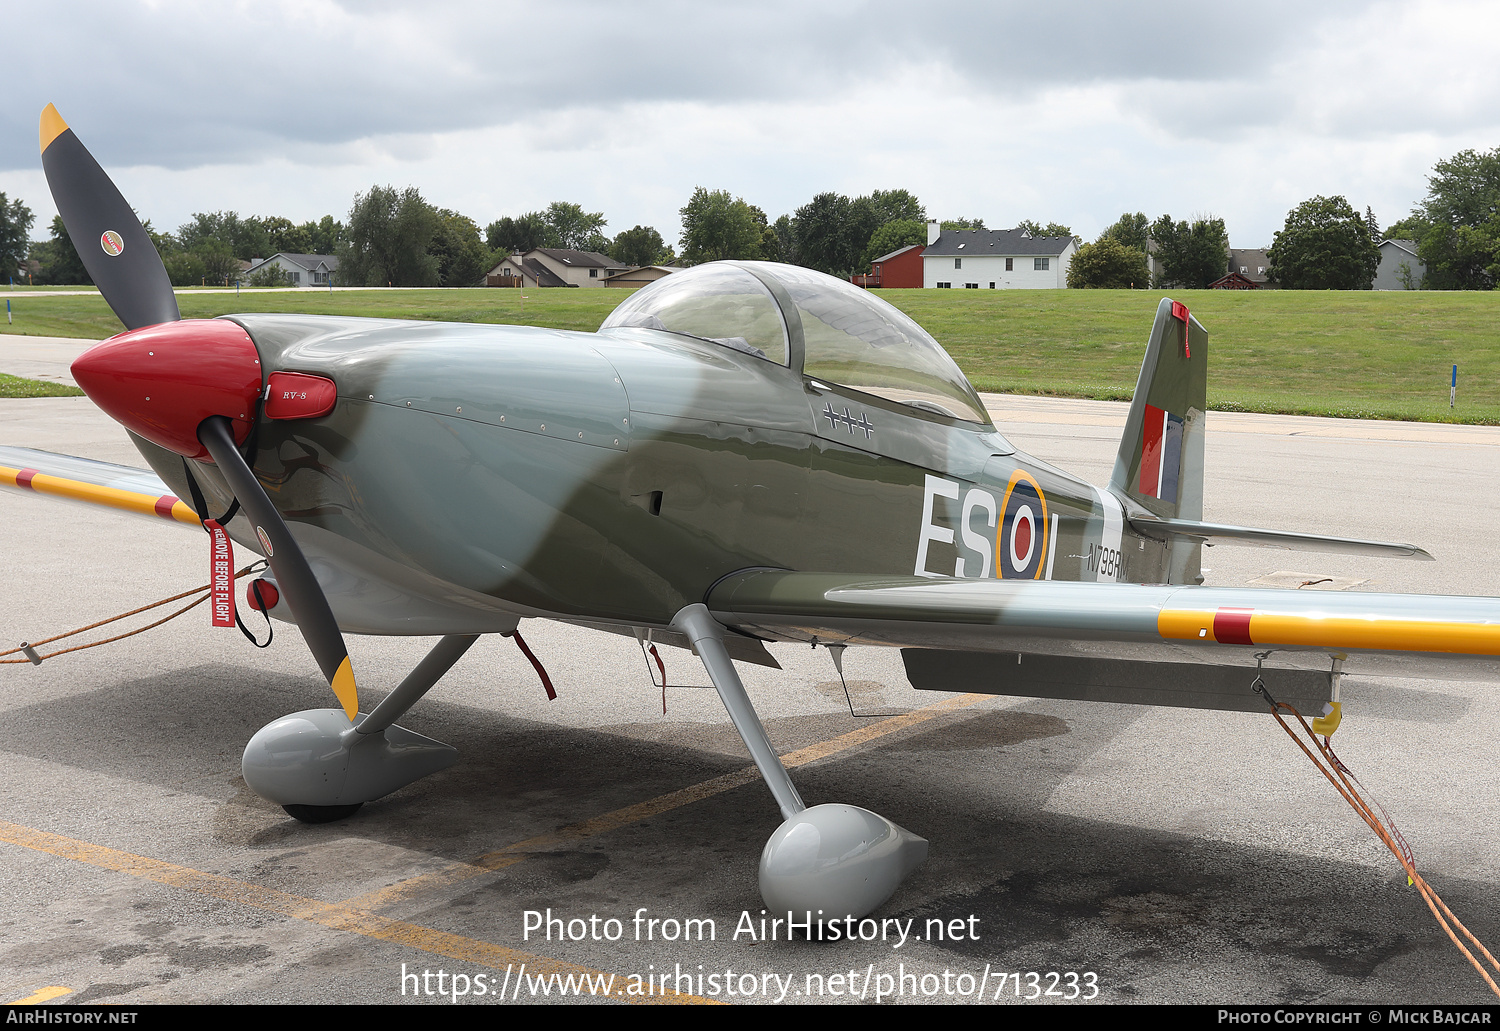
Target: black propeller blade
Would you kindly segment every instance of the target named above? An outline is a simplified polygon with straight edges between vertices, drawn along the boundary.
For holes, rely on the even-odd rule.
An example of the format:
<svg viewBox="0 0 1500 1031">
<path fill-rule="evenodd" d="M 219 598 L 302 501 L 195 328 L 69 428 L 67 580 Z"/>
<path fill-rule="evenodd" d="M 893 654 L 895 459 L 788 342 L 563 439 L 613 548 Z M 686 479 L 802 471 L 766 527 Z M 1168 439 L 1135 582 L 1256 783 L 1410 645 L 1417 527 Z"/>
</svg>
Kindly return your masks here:
<svg viewBox="0 0 1500 1031">
<path fill-rule="evenodd" d="M 231 422 L 223 416 L 212 416 L 202 423 L 197 433 L 257 532 L 282 592 L 307 643 L 349 719 L 353 719 L 358 711 L 357 687 L 345 644 L 325 597 L 295 539 L 234 444 Z"/>
<path fill-rule="evenodd" d="M 144 228 L 116 187 L 50 103 L 40 117 L 40 139 L 43 167 L 57 207 L 80 258 L 108 304 L 128 330 L 180 320 L 179 310 L 164 265 Z"/>
<path fill-rule="evenodd" d="M 128 428 L 187 458 L 200 458 L 206 448 L 256 530 L 282 593 L 314 656 L 349 719 L 358 713 L 357 689 L 347 649 L 326 598 L 294 538 L 236 446 L 236 428 L 244 441 L 254 417 L 264 373 L 252 340 L 235 324 L 218 321 L 182 321 L 164 266 L 149 237 L 120 192 L 50 104 L 40 119 L 40 142 L 45 173 L 67 230 L 102 295 L 129 331 L 86 351 L 73 365 L 74 376 L 95 402 Z"/>
</svg>

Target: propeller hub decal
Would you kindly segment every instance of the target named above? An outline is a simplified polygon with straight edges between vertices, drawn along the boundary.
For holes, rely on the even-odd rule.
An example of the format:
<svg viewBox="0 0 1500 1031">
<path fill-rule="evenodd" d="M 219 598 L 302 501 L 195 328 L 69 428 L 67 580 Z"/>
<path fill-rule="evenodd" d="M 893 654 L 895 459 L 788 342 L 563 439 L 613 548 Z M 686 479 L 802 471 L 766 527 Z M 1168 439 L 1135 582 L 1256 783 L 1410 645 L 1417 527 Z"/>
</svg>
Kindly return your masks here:
<svg viewBox="0 0 1500 1031">
<path fill-rule="evenodd" d="M 100 239 L 101 246 L 105 253 L 111 256 L 118 256 L 124 251 L 124 243 L 120 234 L 113 230 L 107 230 L 102 235 Z"/>
</svg>

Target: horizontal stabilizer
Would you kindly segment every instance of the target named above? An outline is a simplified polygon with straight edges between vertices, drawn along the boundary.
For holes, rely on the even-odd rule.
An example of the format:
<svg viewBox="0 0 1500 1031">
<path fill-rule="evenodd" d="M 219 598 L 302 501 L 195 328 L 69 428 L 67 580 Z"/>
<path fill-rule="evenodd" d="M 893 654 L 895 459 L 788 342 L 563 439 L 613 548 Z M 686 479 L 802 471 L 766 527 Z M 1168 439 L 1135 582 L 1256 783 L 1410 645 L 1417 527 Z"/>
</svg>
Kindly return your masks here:
<svg viewBox="0 0 1500 1031">
<path fill-rule="evenodd" d="M 1157 539 L 1176 537 L 1194 540 L 1210 546 L 1224 544 L 1280 549 L 1411 558 L 1430 562 L 1434 558 L 1425 550 L 1412 544 L 1375 541 L 1286 531 L 1278 531 L 1181 519 L 1164 519 L 1140 517 L 1129 519 L 1131 527 L 1138 532 Z"/>
</svg>

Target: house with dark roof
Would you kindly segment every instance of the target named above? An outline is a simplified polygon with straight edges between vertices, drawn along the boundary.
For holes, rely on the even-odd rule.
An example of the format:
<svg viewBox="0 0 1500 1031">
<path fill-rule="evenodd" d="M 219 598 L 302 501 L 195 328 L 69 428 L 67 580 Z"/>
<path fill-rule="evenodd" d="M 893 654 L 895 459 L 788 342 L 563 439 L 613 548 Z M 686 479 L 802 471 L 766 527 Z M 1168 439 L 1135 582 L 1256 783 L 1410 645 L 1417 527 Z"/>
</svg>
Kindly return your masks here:
<svg viewBox="0 0 1500 1031">
<path fill-rule="evenodd" d="M 923 254 L 923 287 L 929 288 L 1010 289 L 1058 289 L 1066 287 L 1067 270 L 1078 247 L 1074 237 L 1033 237 L 1025 230 L 941 230 L 937 223 L 929 223 L 929 242 Z"/>
<path fill-rule="evenodd" d="M 486 286 L 509 286 L 519 277 L 527 286 L 592 287 L 603 286 L 610 275 L 626 271 L 630 266 L 598 253 L 556 248 L 540 248 L 521 254 L 514 254 L 501 261 L 486 276 Z"/>
<path fill-rule="evenodd" d="M 1375 290 L 1419 289 L 1425 275 L 1425 265 L 1418 256 L 1417 244 L 1410 240 L 1385 239 L 1379 246 L 1381 258 L 1373 284 Z"/>
<path fill-rule="evenodd" d="M 1228 270 L 1225 276 L 1209 284 L 1209 289 L 1275 289 L 1279 286 L 1269 275 L 1270 262 L 1266 248 L 1250 249 L 1229 248 Z"/>
<path fill-rule="evenodd" d="M 491 287 L 565 287 L 569 284 L 540 262 L 519 254 L 513 254 L 503 259 L 486 274 L 484 285 Z"/>
<path fill-rule="evenodd" d="M 268 258 L 252 263 L 241 271 L 244 279 L 270 267 L 280 268 L 292 286 L 305 287 L 325 287 L 329 285 L 330 277 L 338 268 L 339 260 L 336 256 L 283 253 L 278 253 Z"/>
</svg>

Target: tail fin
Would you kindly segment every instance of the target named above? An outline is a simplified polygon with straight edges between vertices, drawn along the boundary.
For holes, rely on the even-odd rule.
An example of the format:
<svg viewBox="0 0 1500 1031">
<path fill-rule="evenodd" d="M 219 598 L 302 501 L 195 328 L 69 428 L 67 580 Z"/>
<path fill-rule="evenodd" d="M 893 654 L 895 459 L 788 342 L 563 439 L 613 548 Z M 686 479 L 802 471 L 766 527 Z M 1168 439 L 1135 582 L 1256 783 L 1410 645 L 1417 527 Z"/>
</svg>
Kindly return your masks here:
<svg viewBox="0 0 1500 1031">
<path fill-rule="evenodd" d="M 1183 304 L 1163 298 L 1156 315 L 1110 483 L 1111 490 L 1161 518 L 1202 520 L 1203 470 L 1208 334 Z M 1169 563 L 1169 583 L 1190 583 L 1199 580 L 1199 544 L 1182 539 L 1172 539 Z"/>
</svg>

